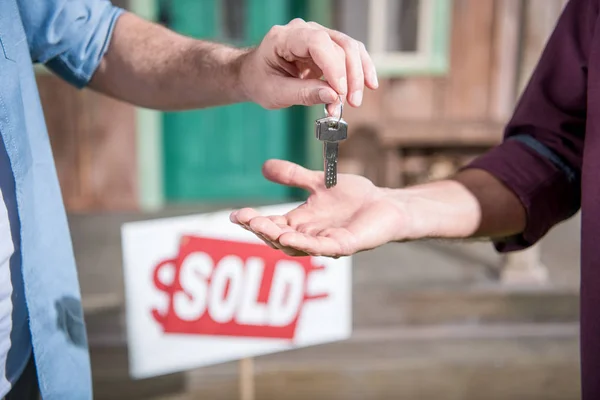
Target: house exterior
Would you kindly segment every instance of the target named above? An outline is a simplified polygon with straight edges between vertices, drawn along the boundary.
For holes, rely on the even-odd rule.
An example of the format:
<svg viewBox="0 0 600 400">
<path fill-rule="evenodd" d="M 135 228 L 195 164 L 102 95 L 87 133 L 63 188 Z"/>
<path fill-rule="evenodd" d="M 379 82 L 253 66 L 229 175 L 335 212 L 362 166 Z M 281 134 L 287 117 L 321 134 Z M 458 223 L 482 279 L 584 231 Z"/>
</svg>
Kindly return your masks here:
<svg viewBox="0 0 600 400">
<path fill-rule="evenodd" d="M 245 46 L 256 45 L 272 25 L 284 24 L 296 16 L 342 30 L 365 42 L 377 65 L 381 84 L 376 92 L 366 92 L 363 106 L 358 109 L 344 108 L 344 118 L 349 124 L 349 139 L 341 144 L 340 171 L 363 174 L 381 185 L 397 187 L 433 177 L 443 177 L 463 163 L 501 140 L 503 125 L 510 116 L 514 102 L 526 82 L 566 0 L 165 0 L 122 0 L 116 3 L 146 18 L 160 22 L 187 35 Z M 153 210 L 180 203 L 212 203 L 277 202 L 297 198 L 303 194 L 266 182 L 259 173 L 263 160 L 274 157 L 290 159 L 312 168 L 322 168 L 322 146 L 314 137 L 313 122 L 323 114 L 323 107 L 298 107 L 270 112 L 250 103 L 197 111 L 166 113 L 136 108 L 87 90 L 77 91 L 39 67 L 38 79 L 65 202 L 70 212 Z"/>
</svg>

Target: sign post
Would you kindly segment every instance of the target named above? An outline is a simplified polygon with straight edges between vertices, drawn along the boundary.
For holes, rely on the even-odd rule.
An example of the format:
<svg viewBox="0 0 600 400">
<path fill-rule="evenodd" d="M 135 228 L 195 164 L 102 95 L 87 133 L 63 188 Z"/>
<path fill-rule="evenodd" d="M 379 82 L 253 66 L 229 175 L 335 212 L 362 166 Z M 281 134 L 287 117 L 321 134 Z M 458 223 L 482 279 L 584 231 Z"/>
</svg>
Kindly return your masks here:
<svg viewBox="0 0 600 400">
<path fill-rule="evenodd" d="M 238 360 L 240 372 L 240 397 L 244 400 L 254 400 L 254 374 L 252 357 L 346 339 L 351 335 L 351 258 L 291 257 L 266 245 L 252 234 L 229 222 L 229 211 L 215 213 L 128 223 L 122 227 L 129 363 L 131 377 L 140 379 Z M 266 215 L 281 214 L 293 209 L 298 204 L 284 204 L 258 209 Z"/>
<path fill-rule="evenodd" d="M 255 400 L 254 374 L 254 367 L 252 358 L 245 358 L 240 360 L 239 365 L 240 396 L 240 400 Z"/>
</svg>

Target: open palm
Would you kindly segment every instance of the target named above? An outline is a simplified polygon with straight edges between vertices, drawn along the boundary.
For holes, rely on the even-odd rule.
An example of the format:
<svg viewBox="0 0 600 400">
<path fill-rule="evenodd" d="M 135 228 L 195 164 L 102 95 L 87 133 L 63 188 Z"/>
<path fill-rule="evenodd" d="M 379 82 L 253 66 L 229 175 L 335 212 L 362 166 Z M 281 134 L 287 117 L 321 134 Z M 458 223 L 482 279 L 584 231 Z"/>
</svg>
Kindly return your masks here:
<svg viewBox="0 0 600 400">
<path fill-rule="evenodd" d="M 296 164 L 280 160 L 270 160 L 264 164 L 263 173 L 266 178 L 276 183 L 302 188 L 309 191 L 310 195 L 305 203 L 285 215 L 263 216 L 253 209 L 246 208 L 231 213 L 231 221 L 238 224 L 251 231 L 270 245 L 292 255 L 302 256 L 307 255 L 339 257 L 374 248 L 392 240 L 401 232 L 404 212 L 400 207 L 388 199 L 386 190 L 377 187 L 369 180 L 361 176 L 340 174 L 336 187 L 326 189 L 323 182 L 323 173 L 308 170 Z"/>
</svg>

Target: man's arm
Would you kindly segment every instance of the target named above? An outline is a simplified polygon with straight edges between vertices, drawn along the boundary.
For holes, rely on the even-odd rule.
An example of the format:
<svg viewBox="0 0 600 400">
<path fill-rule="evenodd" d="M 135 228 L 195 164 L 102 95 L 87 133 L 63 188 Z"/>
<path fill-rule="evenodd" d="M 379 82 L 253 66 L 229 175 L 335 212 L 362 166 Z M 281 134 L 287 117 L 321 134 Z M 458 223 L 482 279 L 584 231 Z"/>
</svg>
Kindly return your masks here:
<svg viewBox="0 0 600 400">
<path fill-rule="evenodd" d="M 169 110 L 193 108 L 247 101 L 248 97 L 243 91 L 239 80 L 242 58 L 247 55 L 247 51 L 196 40 L 180 35 L 161 26 L 144 20 L 130 13 L 124 13 L 117 22 L 107 51 L 88 85 L 93 89 L 116 98 L 144 107 Z"/>
<path fill-rule="evenodd" d="M 388 190 L 388 196 L 400 209 L 404 209 L 406 213 L 405 219 L 410 219 L 409 231 L 401 234 L 397 239 L 399 241 L 424 238 L 506 238 L 523 232 L 526 224 L 526 214 L 523 206 L 516 195 L 494 176 L 484 170 L 470 169 L 459 173 L 452 179 L 423 184 L 404 189 Z"/>
<path fill-rule="evenodd" d="M 296 20 L 285 26 L 277 26 L 270 31 L 257 49 L 242 50 L 183 36 L 126 12 L 118 20 L 107 52 L 89 84 L 93 89 L 140 106 L 166 110 L 179 110 L 251 101 L 270 109 L 286 107 L 296 104 L 310 105 L 335 103 L 339 96 L 348 96 L 349 103 L 354 106 L 360 106 L 365 83 L 371 88 L 378 87 L 374 66 L 362 45 L 346 36 L 311 23 Z M 328 83 L 319 79 L 323 74 Z"/>
<path fill-rule="evenodd" d="M 378 86 L 375 68 L 363 45 L 344 34 L 323 27 L 315 23 L 297 19 L 284 26 L 274 26 L 256 49 L 242 50 L 186 37 L 113 6 L 109 0 L 17 0 L 32 60 L 43 64 L 77 88 L 90 84 L 95 90 L 141 106 L 169 110 L 178 110 L 226 104 L 250 100 L 270 109 L 287 107 L 298 104 L 329 104 L 330 113 L 336 112 L 338 97 L 346 99 L 351 106 L 360 106 L 365 86 L 372 89 Z"/>
</svg>

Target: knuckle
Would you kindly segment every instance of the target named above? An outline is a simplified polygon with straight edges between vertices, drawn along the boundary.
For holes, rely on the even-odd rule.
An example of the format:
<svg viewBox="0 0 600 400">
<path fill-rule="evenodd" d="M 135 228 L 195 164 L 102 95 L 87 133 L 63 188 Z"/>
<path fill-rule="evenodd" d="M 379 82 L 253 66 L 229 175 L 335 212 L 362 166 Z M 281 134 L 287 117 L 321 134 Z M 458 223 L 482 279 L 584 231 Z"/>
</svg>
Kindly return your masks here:
<svg viewBox="0 0 600 400">
<path fill-rule="evenodd" d="M 276 38 L 280 36 L 282 32 L 285 28 L 283 26 L 279 25 L 275 25 L 271 27 L 266 36 L 269 37 Z"/>
<path fill-rule="evenodd" d="M 330 37 L 328 33 L 326 31 L 322 30 L 314 30 L 310 33 L 312 33 L 314 39 L 319 42 L 325 42 L 330 41 Z"/>
<path fill-rule="evenodd" d="M 342 40 L 343 46 L 347 51 L 358 52 L 360 49 L 359 45 L 357 41 L 347 36 L 343 39 Z"/>
<path fill-rule="evenodd" d="M 304 19 L 298 17 L 296 18 L 295 18 L 291 21 L 290 21 L 289 25 L 297 25 L 304 24 L 306 23 Z"/>
<path fill-rule="evenodd" d="M 249 227 L 254 230 L 262 230 L 264 227 L 262 222 L 260 218 L 253 218 L 253 219 L 249 221 Z"/>
<path fill-rule="evenodd" d="M 298 93 L 298 97 L 299 102 L 303 105 L 308 105 L 312 103 L 311 95 L 312 91 L 308 88 L 304 87 Z"/>
</svg>

